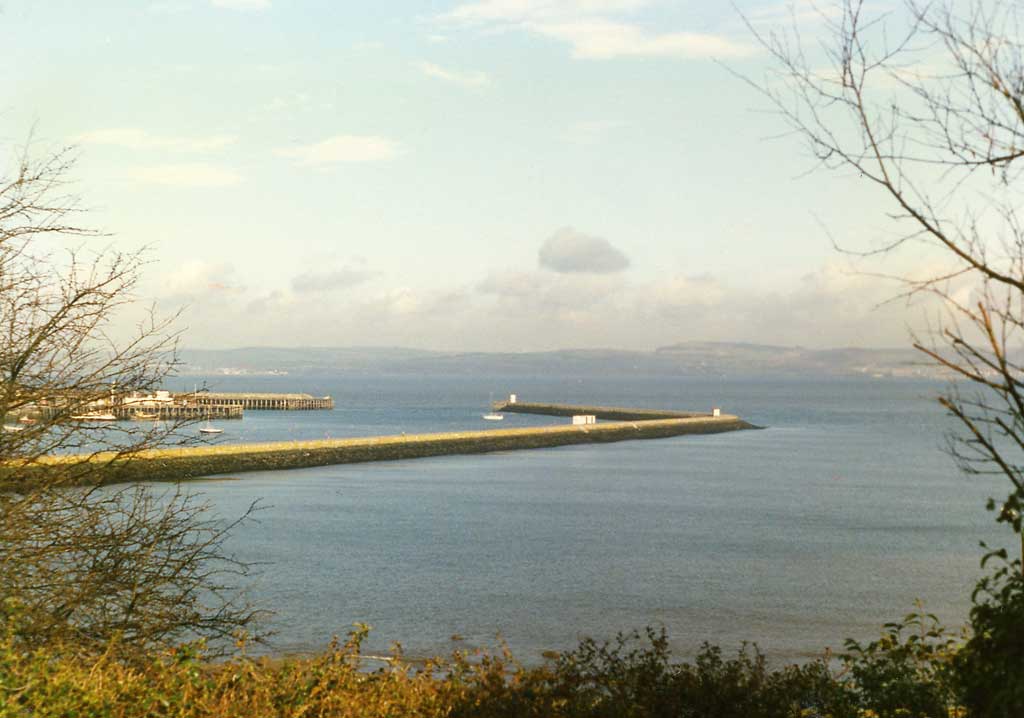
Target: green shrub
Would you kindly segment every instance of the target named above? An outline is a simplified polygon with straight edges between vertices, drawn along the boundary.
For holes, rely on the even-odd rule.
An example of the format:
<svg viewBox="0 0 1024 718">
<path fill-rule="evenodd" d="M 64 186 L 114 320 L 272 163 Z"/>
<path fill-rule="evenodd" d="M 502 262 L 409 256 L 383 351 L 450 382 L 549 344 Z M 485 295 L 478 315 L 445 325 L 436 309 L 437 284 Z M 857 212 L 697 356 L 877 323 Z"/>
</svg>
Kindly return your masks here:
<svg viewBox="0 0 1024 718">
<path fill-rule="evenodd" d="M 957 641 L 942 627 L 935 615 L 923 613 L 919 605 L 918 610 L 906 616 L 902 621 L 886 624 L 886 631 L 880 639 L 863 645 L 853 639 L 846 642 L 848 652 L 843 661 L 850 679 L 848 685 L 862 711 L 879 718 L 937 718 L 954 714 L 957 704 L 951 668 L 951 662 L 956 652 Z"/>
<path fill-rule="evenodd" d="M 1019 562 L 1008 563 L 1005 551 L 997 551 L 985 558 L 1001 558 L 1002 565 L 993 575 L 982 579 L 977 585 L 973 595 L 973 606 L 970 616 L 972 635 L 953 660 L 955 675 L 963 704 L 972 718 L 1019 718 L 1024 715 L 1024 583 Z"/>
<path fill-rule="evenodd" d="M 508 681 L 492 673 L 486 681 L 469 681 L 463 697 L 467 702 L 454 708 L 452 715 L 459 717 L 525 718 L 535 716 L 555 716 L 566 718 L 797 718 L 805 717 L 854 718 L 858 715 L 848 688 L 834 677 L 823 660 L 771 671 L 756 647 L 744 645 L 735 658 L 724 659 L 719 648 L 704 644 L 694 663 L 673 663 L 665 633 L 648 628 L 645 634 L 620 634 L 610 643 L 585 639 L 578 648 L 540 669 L 525 670 L 519 667 Z"/>
</svg>

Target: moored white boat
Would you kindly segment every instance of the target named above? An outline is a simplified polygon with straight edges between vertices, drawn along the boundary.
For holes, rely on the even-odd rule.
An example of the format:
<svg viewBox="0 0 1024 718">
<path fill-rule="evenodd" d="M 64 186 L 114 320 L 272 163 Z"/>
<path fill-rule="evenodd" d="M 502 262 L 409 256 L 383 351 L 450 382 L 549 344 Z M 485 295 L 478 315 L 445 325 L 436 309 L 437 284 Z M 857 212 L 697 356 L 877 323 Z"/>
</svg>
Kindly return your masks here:
<svg viewBox="0 0 1024 718">
<path fill-rule="evenodd" d="M 212 425 L 208 418 L 206 422 L 199 430 L 200 434 L 209 435 L 214 435 L 223 433 L 223 429 L 217 428 Z"/>
<path fill-rule="evenodd" d="M 490 400 L 489 403 L 492 408 L 489 412 L 482 415 L 482 419 L 489 421 L 500 421 L 504 419 L 503 415 L 494 411 L 493 392 L 490 396 Z"/>
</svg>

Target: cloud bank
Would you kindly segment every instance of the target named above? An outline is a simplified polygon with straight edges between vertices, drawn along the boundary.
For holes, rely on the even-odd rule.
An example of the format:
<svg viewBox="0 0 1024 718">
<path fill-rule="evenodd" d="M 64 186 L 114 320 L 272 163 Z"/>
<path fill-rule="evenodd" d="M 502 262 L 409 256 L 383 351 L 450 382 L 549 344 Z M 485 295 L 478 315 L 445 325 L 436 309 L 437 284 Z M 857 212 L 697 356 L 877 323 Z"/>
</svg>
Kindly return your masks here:
<svg viewBox="0 0 1024 718">
<path fill-rule="evenodd" d="M 247 287 L 236 279 L 251 276 L 244 267 L 202 260 L 186 262 L 159 278 L 152 292 L 166 309 L 186 305 L 187 343 L 196 349 L 247 346 L 399 346 L 458 351 L 539 351 L 566 348 L 652 349 L 685 341 L 735 341 L 816 348 L 847 346 L 899 346 L 908 344 L 908 325 L 924 328 L 925 312 L 938 309 L 933 303 L 913 307 L 889 301 L 900 288 L 875 276 L 855 273 L 838 261 L 774 286 L 760 286 L 741 278 L 699 273 L 668 272 L 642 278 L 625 270 L 629 258 L 606 240 L 563 227 L 540 245 L 540 267 L 496 267 L 474 278 L 426 277 L 411 268 L 392 264 L 381 268 L 361 257 L 344 260 L 312 259 L 275 282 L 260 278 Z M 935 267 L 919 267 L 922 272 L 936 274 Z"/>
<path fill-rule="evenodd" d="M 304 166 L 319 166 L 343 163 L 364 163 L 390 160 L 401 154 L 400 146 L 394 141 L 384 137 L 367 135 L 337 135 L 319 142 L 287 148 L 282 148 L 275 151 L 277 155 L 295 160 L 297 164 Z"/>
<path fill-rule="evenodd" d="M 331 271 L 312 271 L 303 273 L 293 278 L 290 285 L 293 292 L 300 294 L 330 292 L 341 291 L 359 285 L 372 277 L 373 273 L 366 270 L 345 267 Z"/>
<path fill-rule="evenodd" d="M 534 351 L 568 348 L 651 349 L 687 340 L 734 341 L 811 347 L 907 345 L 907 325 L 923 317 L 923 310 L 896 303 L 881 305 L 897 288 L 873 277 L 852 275 L 838 265 L 827 265 L 780 288 L 759 288 L 709 275 L 667 274 L 651 281 L 634 281 L 625 273 L 558 273 L 540 269 L 494 270 L 474 282 L 437 281 L 430 286 L 409 286 L 392 275 L 351 267 L 329 271 L 311 270 L 294 275 L 282 287 L 237 287 L 230 267 L 184 266 L 164 289 L 168 305 L 186 299 L 187 342 L 191 347 L 208 348 L 254 345 L 315 345 L 322 346 L 385 345 L 461 351 Z"/>
<path fill-rule="evenodd" d="M 142 167 L 131 170 L 128 174 L 131 179 L 143 183 L 185 188 L 222 188 L 239 184 L 242 180 L 241 176 L 233 170 L 218 166 L 204 163 L 183 163 L 181 164 L 168 164 Z"/>
</svg>

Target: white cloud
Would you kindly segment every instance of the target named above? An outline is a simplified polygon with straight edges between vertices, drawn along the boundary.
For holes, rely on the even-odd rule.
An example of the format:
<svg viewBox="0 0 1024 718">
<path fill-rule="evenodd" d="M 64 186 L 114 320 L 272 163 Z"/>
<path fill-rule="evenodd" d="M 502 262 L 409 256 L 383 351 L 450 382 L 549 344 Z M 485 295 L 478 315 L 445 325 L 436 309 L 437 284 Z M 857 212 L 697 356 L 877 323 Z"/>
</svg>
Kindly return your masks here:
<svg viewBox="0 0 1024 718">
<path fill-rule="evenodd" d="M 479 2 L 464 4 L 441 16 L 442 22 L 482 28 L 493 31 L 516 29 L 570 44 L 573 57 L 580 59 L 610 59 L 620 57 L 736 58 L 752 54 L 757 49 L 748 43 L 735 40 L 723 35 L 683 31 L 675 32 L 652 31 L 635 22 L 624 21 L 617 16 L 634 13 L 652 4 L 649 0 L 484 0 Z"/>
<path fill-rule="evenodd" d="M 823 2 L 819 0 L 783 0 L 744 12 L 744 16 L 753 23 L 805 25 L 831 21 L 841 16 L 841 7 L 834 3 Z"/>
<path fill-rule="evenodd" d="M 481 87 L 489 84 L 490 80 L 487 74 L 479 71 L 459 71 L 447 69 L 429 62 L 420 62 L 416 65 L 424 75 L 467 87 Z"/>
<path fill-rule="evenodd" d="M 173 303 L 187 302 L 199 299 L 208 299 L 210 295 L 231 294 L 245 291 L 233 282 L 235 271 L 232 265 L 224 263 L 213 263 L 203 260 L 188 260 L 175 266 L 161 277 L 160 285 L 164 298 Z"/>
<path fill-rule="evenodd" d="M 540 19 L 566 18 L 576 16 L 628 12 L 640 9 L 651 4 L 651 0 L 482 0 L 461 5 L 446 14 L 453 19 L 476 22 L 527 22 Z"/>
<path fill-rule="evenodd" d="M 387 138 L 376 136 L 338 135 L 316 143 L 275 150 L 275 154 L 296 160 L 297 164 L 307 166 L 384 161 L 393 159 L 401 154 L 400 144 Z"/>
<path fill-rule="evenodd" d="M 652 306 L 658 307 L 663 314 L 670 307 L 708 307 L 722 304 L 728 297 L 729 292 L 720 282 L 713 277 L 707 274 L 694 276 L 671 276 L 650 286 L 649 297 Z"/>
<path fill-rule="evenodd" d="M 565 226 L 557 231 L 543 243 L 538 252 L 538 262 L 541 267 L 560 273 L 613 274 L 627 269 L 630 263 L 626 255 L 604 238 L 587 235 Z"/>
<path fill-rule="evenodd" d="M 607 59 L 632 56 L 640 57 L 727 58 L 741 57 L 753 53 L 749 45 L 733 41 L 723 36 L 686 32 L 651 34 L 634 25 L 595 18 L 590 19 L 537 24 L 533 29 L 536 33 L 569 43 L 572 47 L 572 56 L 581 59 Z"/>
<path fill-rule="evenodd" d="M 214 188 L 225 187 L 238 184 L 242 180 L 241 176 L 232 170 L 214 165 L 203 163 L 181 163 L 150 166 L 137 168 L 129 172 L 129 177 L 134 180 L 146 183 L 177 187 Z"/>
<path fill-rule="evenodd" d="M 315 293 L 339 291 L 351 288 L 368 280 L 375 275 L 366 269 L 350 267 L 346 266 L 335 270 L 308 271 L 296 276 L 292 279 L 291 286 L 292 291 L 296 293 Z"/>
<path fill-rule="evenodd" d="M 211 4 L 216 7 L 235 10 L 250 11 L 258 11 L 268 9 L 271 5 L 270 0 L 211 0 Z"/>
<path fill-rule="evenodd" d="M 371 309 L 371 314 L 378 312 L 385 318 L 415 316 L 423 307 L 423 300 L 419 293 L 409 287 L 398 287 L 376 297 L 362 306 Z"/>
<path fill-rule="evenodd" d="M 165 150 L 175 152 L 200 152 L 217 150 L 229 146 L 238 140 L 233 135 L 213 135 L 201 137 L 180 137 L 156 135 L 137 128 L 106 128 L 83 133 L 72 138 L 73 142 L 80 144 L 112 146 L 135 150 Z"/>
</svg>

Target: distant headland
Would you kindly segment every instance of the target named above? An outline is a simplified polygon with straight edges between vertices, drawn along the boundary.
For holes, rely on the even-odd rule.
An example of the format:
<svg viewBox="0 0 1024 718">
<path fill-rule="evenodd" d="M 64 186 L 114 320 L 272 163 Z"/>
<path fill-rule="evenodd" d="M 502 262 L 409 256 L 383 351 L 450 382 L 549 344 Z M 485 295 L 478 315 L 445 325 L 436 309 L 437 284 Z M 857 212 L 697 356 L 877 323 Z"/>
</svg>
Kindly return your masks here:
<svg viewBox="0 0 1024 718">
<path fill-rule="evenodd" d="M 562 373 L 593 376 L 633 374 L 695 376 L 797 376 L 943 379 L 948 377 L 924 356 L 910 348 L 883 349 L 854 347 L 823 349 L 741 343 L 688 341 L 648 351 L 605 349 L 574 349 L 528 352 L 449 352 L 390 347 L 318 347 L 300 348 L 254 347 L 220 350 L 185 349 L 181 353 L 180 375 L 209 377 L 232 375 L 249 376 L 355 374 L 484 374 L 501 375 Z"/>
</svg>

